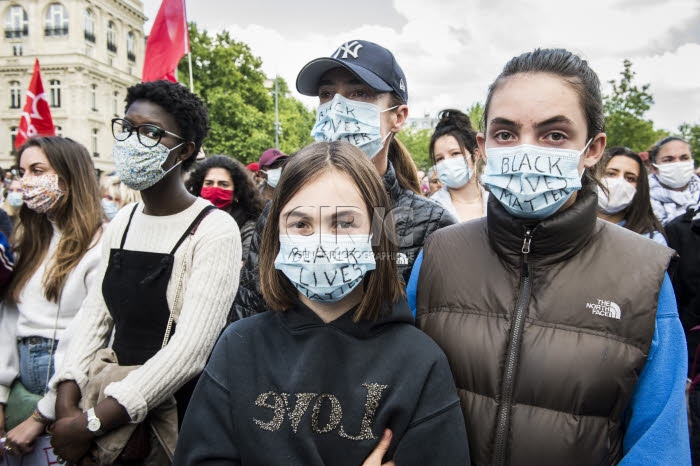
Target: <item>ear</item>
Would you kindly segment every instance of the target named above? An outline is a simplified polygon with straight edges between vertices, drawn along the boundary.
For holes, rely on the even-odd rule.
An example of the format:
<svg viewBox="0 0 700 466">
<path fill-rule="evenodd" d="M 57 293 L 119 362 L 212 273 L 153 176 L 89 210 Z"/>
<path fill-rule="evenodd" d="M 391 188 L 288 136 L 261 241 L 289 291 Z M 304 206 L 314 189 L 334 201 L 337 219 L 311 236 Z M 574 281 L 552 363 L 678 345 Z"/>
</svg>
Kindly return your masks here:
<svg viewBox="0 0 700 466">
<path fill-rule="evenodd" d="M 195 143 L 192 141 L 188 141 L 180 147 L 180 153 L 176 157 L 175 163 L 179 162 L 183 162 L 191 157 L 195 156 L 194 151 L 195 147 Z"/>
<path fill-rule="evenodd" d="M 593 138 L 584 155 L 583 163 L 585 168 L 591 168 L 599 161 L 603 154 L 606 146 L 607 138 L 606 133 L 600 133 Z"/>
<path fill-rule="evenodd" d="M 402 128 L 406 122 L 408 117 L 408 107 L 405 103 L 396 108 L 393 112 L 395 119 L 394 124 L 390 130 L 391 132 L 398 133 Z"/>
<path fill-rule="evenodd" d="M 487 155 L 486 157 L 485 142 L 485 136 L 483 132 L 479 132 L 476 137 L 478 149 L 478 155 L 479 153 L 478 159 L 482 159 L 486 162 Z M 477 159 L 476 154 L 476 150 L 474 155 L 473 153 L 475 160 Z"/>
</svg>

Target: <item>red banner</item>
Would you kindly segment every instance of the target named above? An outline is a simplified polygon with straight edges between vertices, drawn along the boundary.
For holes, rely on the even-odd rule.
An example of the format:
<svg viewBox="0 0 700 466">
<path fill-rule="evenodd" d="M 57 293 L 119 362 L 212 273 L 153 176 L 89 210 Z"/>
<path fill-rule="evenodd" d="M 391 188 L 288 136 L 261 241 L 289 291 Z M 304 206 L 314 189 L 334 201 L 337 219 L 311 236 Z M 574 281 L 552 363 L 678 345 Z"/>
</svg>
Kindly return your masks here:
<svg viewBox="0 0 700 466">
<path fill-rule="evenodd" d="M 14 146 L 18 150 L 30 137 L 37 136 L 51 136 L 55 135 L 55 130 L 50 110 L 49 103 L 45 94 L 40 74 L 40 68 L 38 59 L 36 58 L 33 75 L 26 96 L 26 101 L 18 129 L 18 133 L 15 139 Z"/>
<path fill-rule="evenodd" d="M 142 78 L 143 82 L 165 79 L 176 82 L 175 71 L 181 58 L 189 52 L 189 41 L 185 5 L 185 0 L 163 0 L 147 41 Z"/>
</svg>

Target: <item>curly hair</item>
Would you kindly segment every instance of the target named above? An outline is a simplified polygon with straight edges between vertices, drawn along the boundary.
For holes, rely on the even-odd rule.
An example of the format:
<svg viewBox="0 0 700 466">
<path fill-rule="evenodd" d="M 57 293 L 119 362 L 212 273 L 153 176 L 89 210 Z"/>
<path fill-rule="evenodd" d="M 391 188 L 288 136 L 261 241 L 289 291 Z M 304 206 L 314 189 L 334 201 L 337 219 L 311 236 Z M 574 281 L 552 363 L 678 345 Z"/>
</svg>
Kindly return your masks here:
<svg viewBox="0 0 700 466">
<path fill-rule="evenodd" d="M 201 192 L 206 175 L 212 168 L 222 168 L 228 171 L 233 182 L 234 190 L 234 197 L 238 199 L 238 204 L 247 214 L 246 220 L 256 220 L 260 215 L 266 203 L 258 191 L 250 174 L 243 164 L 228 156 L 222 155 L 216 155 L 198 162 L 186 183 L 187 189 L 193 194 L 199 196 Z"/>
<path fill-rule="evenodd" d="M 125 112 L 137 100 L 145 100 L 155 103 L 172 115 L 179 127 L 182 136 L 185 140 L 194 142 L 195 146 L 193 153 L 188 159 L 182 162 L 182 168 L 185 172 L 193 165 L 210 128 L 209 123 L 208 111 L 200 98 L 189 90 L 183 85 L 164 80 L 140 83 L 128 88 L 127 92 Z"/>
</svg>

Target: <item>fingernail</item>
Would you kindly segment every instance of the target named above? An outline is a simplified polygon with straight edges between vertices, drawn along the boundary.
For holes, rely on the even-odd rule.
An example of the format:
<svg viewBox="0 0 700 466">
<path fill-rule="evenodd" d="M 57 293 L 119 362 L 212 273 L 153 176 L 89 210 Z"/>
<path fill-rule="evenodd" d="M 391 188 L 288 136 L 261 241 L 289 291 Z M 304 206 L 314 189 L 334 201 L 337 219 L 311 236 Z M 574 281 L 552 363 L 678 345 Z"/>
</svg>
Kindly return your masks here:
<svg viewBox="0 0 700 466">
<path fill-rule="evenodd" d="M 386 428 L 383 434 L 383 438 L 384 440 L 388 440 L 391 439 L 392 435 L 392 434 L 391 430 L 387 429 Z"/>
</svg>

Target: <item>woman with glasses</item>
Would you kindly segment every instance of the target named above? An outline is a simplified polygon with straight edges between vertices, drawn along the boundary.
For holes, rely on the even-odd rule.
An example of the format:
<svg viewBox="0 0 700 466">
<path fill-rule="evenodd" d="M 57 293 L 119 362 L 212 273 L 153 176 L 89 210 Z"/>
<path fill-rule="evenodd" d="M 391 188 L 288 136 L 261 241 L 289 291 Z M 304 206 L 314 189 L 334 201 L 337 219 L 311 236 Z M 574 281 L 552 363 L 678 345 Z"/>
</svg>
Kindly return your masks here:
<svg viewBox="0 0 700 466">
<path fill-rule="evenodd" d="M 92 443 L 102 435 L 128 425 L 142 423 L 151 412 L 176 398 L 178 420 L 165 426 L 176 432 L 197 379 L 223 327 L 237 288 L 241 257 L 241 246 L 238 228 L 232 217 L 186 190 L 182 174 L 193 164 L 208 130 L 208 115 L 200 99 L 181 85 L 165 81 L 140 83 L 127 90 L 125 117 L 113 121 L 113 133 L 116 140 L 113 153 L 116 170 L 123 183 L 141 193 L 142 202 L 126 206 L 117 213 L 106 231 L 99 282 L 81 310 L 83 314 L 62 369 L 51 383 L 58 388 L 57 417 L 52 440 L 56 454 L 76 464 L 90 452 Z M 125 377 L 108 381 L 99 391 L 101 401 L 92 406 L 84 399 L 81 411 L 78 407 L 90 379 L 95 362 L 101 358 L 113 332 L 112 350 L 120 366 L 136 366 Z M 174 448 L 173 441 L 156 441 L 152 434 L 146 438 L 151 448 L 130 451 L 129 461 L 143 462 L 146 454 L 166 459 Z M 112 462 L 125 462 L 125 451 Z"/>
</svg>

